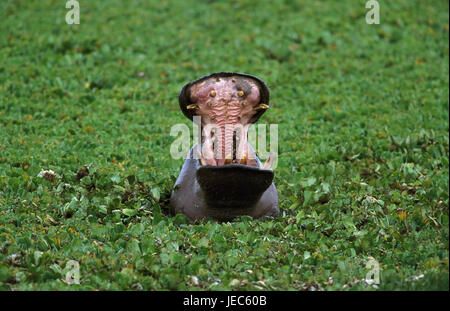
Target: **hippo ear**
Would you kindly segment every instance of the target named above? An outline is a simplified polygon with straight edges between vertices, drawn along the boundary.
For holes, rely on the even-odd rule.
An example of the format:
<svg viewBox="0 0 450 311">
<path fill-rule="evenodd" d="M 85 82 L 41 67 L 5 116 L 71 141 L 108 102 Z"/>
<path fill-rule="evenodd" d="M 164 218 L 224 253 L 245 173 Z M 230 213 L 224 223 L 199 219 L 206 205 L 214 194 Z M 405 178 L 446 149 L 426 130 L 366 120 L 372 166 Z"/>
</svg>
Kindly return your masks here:
<svg viewBox="0 0 450 311">
<path fill-rule="evenodd" d="M 190 97 L 191 96 L 190 92 L 190 88 L 195 82 L 194 83 L 188 82 L 181 90 L 179 96 L 179 102 L 180 108 L 185 116 L 191 120 L 193 120 L 193 116 L 195 115 L 195 111 L 189 110 L 187 108 L 188 105 L 192 104 Z"/>
<path fill-rule="evenodd" d="M 179 102 L 180 108 L 185 116 L 191 120 L 195 114 L 195 110 L 190 110 L 186 108 L 193 103 L 191 100 L 191 94 L 190 90 L 193 85 L 200 83 L 206 80 L 211 78 L 215 78 L 237 76 L 253 80 L 257 84 L 259 88 L 260 94 L 260 104 L 263 104 L 269 106 L 270 93 L 268 88 L 264 81 L 254 76 L 247 74 L 242 73 L 224 72 L 220 72 L 218 73 L 214 73 L 200 78 L 192 82 L 187 83 L 181 90 L 179 96 Z M 255 123 L 267 109 L 261 109 L 256 112 L 250 120 L 250 123 Z"/>
</svg>

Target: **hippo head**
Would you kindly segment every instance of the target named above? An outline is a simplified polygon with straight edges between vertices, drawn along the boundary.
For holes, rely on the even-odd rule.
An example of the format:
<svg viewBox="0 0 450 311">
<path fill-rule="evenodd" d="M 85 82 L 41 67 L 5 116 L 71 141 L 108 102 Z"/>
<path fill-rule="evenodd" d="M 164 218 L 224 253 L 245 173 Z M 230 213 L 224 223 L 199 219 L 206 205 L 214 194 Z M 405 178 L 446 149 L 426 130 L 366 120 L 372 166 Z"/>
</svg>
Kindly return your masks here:
<svg viewBox="0 0 450 311">
<path fill-rule="evenodd" d="M 208 217 L 227 222 L 238 216 L 247 215 L 257 218 L 268 216 L 275 216 L 279 215 L 277 191 L 273 183 L 274 174 L 271 165 L 274 157 L 269 157 L 264 165 L 260 162 L 253 148 L 248 142 L 248 129 L 269 107 L 269 90 L 263 81 L 255 77 L 245 74 L 223 72 L 209 75 L 187 84 L 181 90 L 179 100 L 181 110 L 189 119 L 199 121 L 201 129 L 201 144 L 192 148 L 183 166 L 174 188 L 171 199 L 171 212 L 185 214 L 192 220 Z"/>
</svg>

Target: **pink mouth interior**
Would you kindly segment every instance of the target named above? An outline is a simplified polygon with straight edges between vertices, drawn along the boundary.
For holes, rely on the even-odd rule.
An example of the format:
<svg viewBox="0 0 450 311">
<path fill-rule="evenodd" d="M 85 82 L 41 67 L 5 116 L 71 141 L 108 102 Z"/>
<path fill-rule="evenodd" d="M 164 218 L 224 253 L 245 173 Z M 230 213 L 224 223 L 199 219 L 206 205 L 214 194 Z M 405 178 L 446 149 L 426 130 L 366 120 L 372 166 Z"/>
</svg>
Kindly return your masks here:
<svg viewBox="0 0 450 311">
<path fill-rule="evenodd" d="M 208 79 L 192 86 L 190 92 L 191 96 L 190 101 L 194 103 L 190 109 L 195 109 L 195 114 L 201 117 L 202 135 L 201 162 L 208 165 L 222 165 L 234 163 L 238 163 L 253 166 L 258 166 L 253 148 L 248 143 L 248 128 L 252 117 L 257 113 L 258 109 L 267 109 L 260 106 L 260 91 L 258 85 L 250 79 L 237 76 L 231 77 L 216 77 Z"/>
</svg>

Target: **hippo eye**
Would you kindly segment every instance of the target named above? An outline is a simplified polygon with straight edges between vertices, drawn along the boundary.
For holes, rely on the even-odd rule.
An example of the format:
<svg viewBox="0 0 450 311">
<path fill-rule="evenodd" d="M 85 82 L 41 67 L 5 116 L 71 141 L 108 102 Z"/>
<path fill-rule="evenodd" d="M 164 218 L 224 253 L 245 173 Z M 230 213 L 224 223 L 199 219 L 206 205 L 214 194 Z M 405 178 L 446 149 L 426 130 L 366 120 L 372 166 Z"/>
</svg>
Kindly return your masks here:
<svg viewBox="0 0 450 311">
<path fill-rule="evenodd" d="M 210 93 L 211 98 L 212 97 L 215 97 L 216 95 L 216 93 L 213 89 Z"/>
<path fill-rule="evenodd" d="M 239 91 L 237 92 L 239 93 L 237 93 L 239 97 L 243 97 L 244 96 L 244 92 L 241 90 Z"/>
</svg>

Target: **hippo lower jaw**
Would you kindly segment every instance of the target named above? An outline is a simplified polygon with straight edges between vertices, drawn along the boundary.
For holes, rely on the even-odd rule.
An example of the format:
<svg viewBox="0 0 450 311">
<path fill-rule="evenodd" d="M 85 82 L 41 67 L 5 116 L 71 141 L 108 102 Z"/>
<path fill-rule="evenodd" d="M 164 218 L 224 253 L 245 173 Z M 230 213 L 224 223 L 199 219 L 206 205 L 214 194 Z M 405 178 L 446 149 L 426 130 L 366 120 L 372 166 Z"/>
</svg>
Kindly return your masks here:
<svg viewBox="0 0 450 311">
<path fill-rule="evenodd" d="M 192 148 L 188 159 L 186 159 L 176 183 L 172 194 L 170 206 L 173 213 L 183 213 L 192 221 L 204 218 L 211 218 L 221 221 L 230 221 L 239 216 L 248 215 L 257 219 L 267 216 L 277 217 L 279 213 L 277 191 L 273 183 L 273 170 L 258 167 L 239 164 L 228 164 L 220 166 L 201 165 L 200 160 L 192 158 L 194 148 Z M 256 159 L 258 164 L 261 165 L 260 160 Z"/>
<path fill-rule="evenodd" d="M 269 157 L 263 166 L 256 156 L 255 152 L 248 142 L 248 129 L 268 107 L 269 97 L 268 89 L 262 81 L 255 77 L 244 74 L 228 73 L 217 73 L 202 78 L 185 86 L 180 93 L 180 106 L 184 114 L 189 118 L 198 117 L 202 120 L 200 126 L 202 130 L 201 146 L 192 148 L 184 164 L 177 180 L 172 194 L 170 206 L 173 213 L 183 213 L 192 220 L 204 218 L 212 218 L 222 221 L 229 221 L 238 216 L 247 215 L 257 218 L 261 218 L 265 216 L 275 216 L 279 215 L 277 191 L 273 183 L 274 172 L 271 168 L 273 156 Z"/>
</svg>

